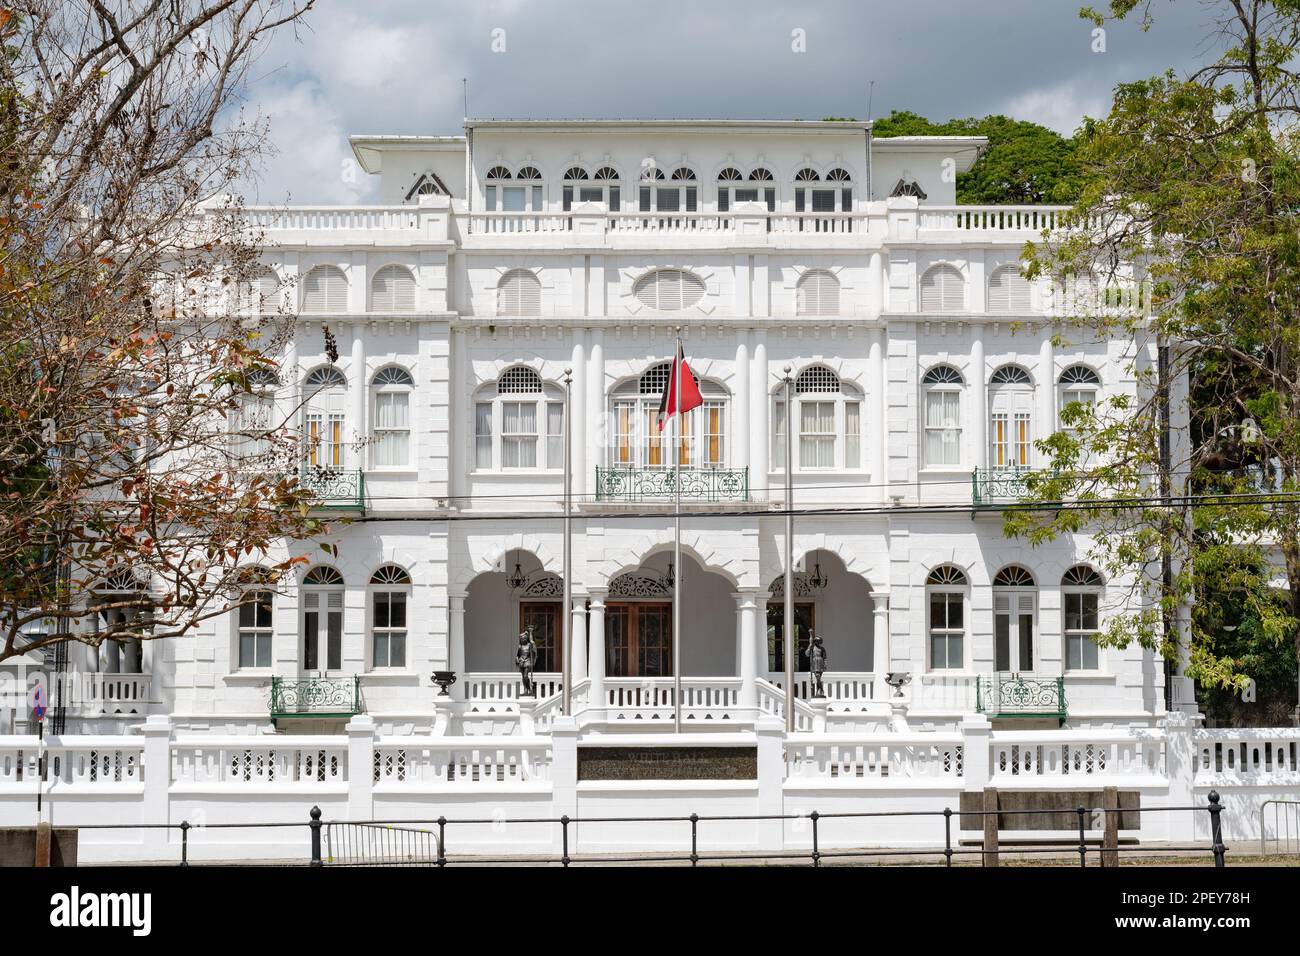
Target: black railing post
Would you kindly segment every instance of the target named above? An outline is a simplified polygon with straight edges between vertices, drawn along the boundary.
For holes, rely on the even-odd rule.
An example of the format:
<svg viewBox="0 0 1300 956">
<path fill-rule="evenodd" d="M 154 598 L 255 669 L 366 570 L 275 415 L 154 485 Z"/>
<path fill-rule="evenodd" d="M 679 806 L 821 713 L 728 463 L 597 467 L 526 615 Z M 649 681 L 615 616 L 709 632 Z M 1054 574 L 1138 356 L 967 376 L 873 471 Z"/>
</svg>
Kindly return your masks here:
<svg viewBox="0 0 1300 956">
<path fill-rule="evenodd" d="M 321 820 L 322 812 L 319 806 L 313 806 L 310 812 L 311 854 L 310 866 L 317 867 L 323 866 L 321 851 Z"/>
<path fill-rule="evenodd" d="M 562 827 L 562 858 L 561 860 L 563 867 L 567 868 L 570 864 L 569 849 L 569 834 L 568 827 L 571 820 L 566 813 L 560 819 Z"/>
<path fill-rule="evenodd" d="M 810 813 L 810 817 L 812 824 L 812 859 L 814 867 L 820 867 L 819 837 L 818 822 L 820 814 L 815 810 Z"/>
<path fill-rule="evenodd" d="M 437 819 L 438 829 L 438 841 L 437 864 L 440 867 L 445 867 L 446 863 L 445 848 L 445 830 L 447 822 L 445 816 L 441 816 Z"/>
<path fill-rule="evenodd" d="M 1216 791 L 1211 791 L 1208 798 L 1209 802 L 1208 810 L 1211 818 L 1212 851 L 1214 856 L 1214 864 L 1217 869 L 1225 866 L 1225 860 L 1226 846 L 1223 845 L 1221 816 L 1223 808 L 1220 802 L 1220 794 Z"/>
<path fill-rule="evenodd" d="M 945 834 L 945 847 L 944 854 L 946 867 L 951 867 L 953 854 L 951 838 L 951 821 L 952 813 L 951 808 L 944 808 Z"/>
<path fill-rule="evenodd" d="M 689 818 L 691 825 L 691 849 L 690 858 L 692 867 L 697 866 L 699 857 L 698 854 L 698 814 L 692 813 Z"/>
<path fill-rule="evenodd" d="M 1080 866 L 1086 868 L 1086 811 L 1084 807 L 1077 807 L 1076 812 L 1078 817 Z"/>
<path fill-rule="evenodd" d="M 181 858 L 180 866 L 188 866 L 188 833 L 190 826 L 187 821 L 182 821 L 180 828 L 182 837 Z"/>
</svg>

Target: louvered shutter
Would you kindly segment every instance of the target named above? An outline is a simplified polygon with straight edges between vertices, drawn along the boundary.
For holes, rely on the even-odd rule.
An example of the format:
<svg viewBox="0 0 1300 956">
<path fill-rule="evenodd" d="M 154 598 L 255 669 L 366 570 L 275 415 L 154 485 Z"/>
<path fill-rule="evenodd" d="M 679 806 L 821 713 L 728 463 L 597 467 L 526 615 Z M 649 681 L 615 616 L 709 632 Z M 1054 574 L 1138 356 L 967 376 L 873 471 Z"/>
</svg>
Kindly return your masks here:
<svg viewBox="0 0 1300 956">
<path fill-rule="evenodd" d="M 341 312 L 348 310 L 348 289 L 347 278 L 341 269 L 331 266 L 323 266 L 310 270 L 304 281 L 303 310 L 307 312 Z"/>
<path fill-rule="evenodd" d="M 921 311 L 926 312 L 961 312 L 965 306 L 965 296 L 964 281 L 960 272 L 951 266 L 936 266 L 923 275 L 921 283 Z"/>
<path fill-rule="evenodd" d="M 415 308 L 415 280 L 409 270 L 401 266 L 393 265 L 380 269 L 373 279 L 371 310 L 378 312 L 413 312 Z"/>
<path fill-rule="evenodd" d="M 692 273 L 674 269 L 660 269 L 640 278 L 634 288 L 634 294 L 642 304 L 656 311 L 676 311 L 695 306 L 705 294 L 704 282 Z"/>
<path fill-rule="evenodd" d="M 992 312 L 1006 313 L 1011 312 L 1027 312 L 1030 308 L 1030 284 L 1018 271 L 1015 267 L 1002 267 L 995 271 L 990 280 L 988 298 L 988 310 Z"/>
<path fill-rule="evenodd" d="M 797 291 L 797 315 L 835 315 L 839 313 L 839 296 L 840 286 L 837 278 L 827 270 L 817 269 L 806 272 L 800 280 Z"/>
<path fill-rule="evenodd" d="M 509 271 L 501 280 L 498 287 L 497 315 L 505 316 L 540 316 L 541 283 L 530 270 L 517 269 Z"/>
</svg>

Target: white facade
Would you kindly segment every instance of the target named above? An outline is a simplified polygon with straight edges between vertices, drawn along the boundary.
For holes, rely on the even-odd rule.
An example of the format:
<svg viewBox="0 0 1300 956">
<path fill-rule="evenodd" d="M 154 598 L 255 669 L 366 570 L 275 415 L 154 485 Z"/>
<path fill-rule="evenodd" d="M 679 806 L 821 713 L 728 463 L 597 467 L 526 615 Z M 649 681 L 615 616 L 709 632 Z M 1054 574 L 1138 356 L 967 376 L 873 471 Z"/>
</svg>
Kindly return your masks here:
<svg viewBox="0 0 1300 956">
<path fill-rule="evenodd" d="M 1088 639 L 1127 591 L 1090 573 L 1086 535 L 1032 549 L 1003 535 L 997 503 L 1014 496 L 1015 472 L 1037 463 L 1033 442 L 1057 428 L 1061 404 L 1134 390 L 1132 341 L 1053 344 L 1050 291 L 1018 277 L 1020 249 L 1054 221 L 1055 208 L 955 207 L 955 174 L 975 162 L 981 138 L 911 138 L 871 142 L 866 124 L 803 122 L 484 122 L 455 137 L 354 137 L 360 163 L 380 178 L 380 207 L 252 210 L 268 238 L 264 259 L 294 324 L 275 401 L 305 405 L 303 429 L 318 438 L 317 463 L 341 475 L 327 503 L 349 518 L 330 532 L 339 558 L 322 568 L 316 543 L 300 546 L 318 569 L 275 595 L 266 610 L 216 620 L 202 634 L 159 644 L 128 666 L 75 652 L 73 665 L 128 701 L 81 714 L 83 729 L 108 730 L 159 713 L 192 732 L 341 733 L 347 716 L 363 711 L 385 733 L 515 734 L 545 726 L 559 710 L 564 400 L 569 375 L 575 505 L 572 668 L 578 721 L 593 728 L 671 728 L 667 577 L 673 544 L 667 446 L 650 425 L 678 333 L 707 403 L 693 414 L 684 489 L 682 674 L 688 727 L 738 727 L 782 711 L 784 678 L 767 622 L 781 619 L 784 374 L 793 378 L 796 603 L 829 649 L 828 703 L 814 702 L 799 679 L 798 728 L 859 732 L 950 729 L 979 711 L 1007 728 L 1148 728 L 1167 711 L 1163 662 L 1140 648 L 1098 650 Z M 271 678 L 359 688 L 359 700 L 272 719 Z M 538 715 L 521 716 L 512 647 L 526 622 L 547 637 Z M 1050 699 L 1018 710 L 988 701 L 1000 683 L 1022 680 Z M 454 705 L 435 708 L 431 671 L 455 670 Z M 889 672 L 912 676 L 897 698 L 884 683 Z M 325 326 L 337 340 L 338 362 L 325 357 Z"/>
</svg>

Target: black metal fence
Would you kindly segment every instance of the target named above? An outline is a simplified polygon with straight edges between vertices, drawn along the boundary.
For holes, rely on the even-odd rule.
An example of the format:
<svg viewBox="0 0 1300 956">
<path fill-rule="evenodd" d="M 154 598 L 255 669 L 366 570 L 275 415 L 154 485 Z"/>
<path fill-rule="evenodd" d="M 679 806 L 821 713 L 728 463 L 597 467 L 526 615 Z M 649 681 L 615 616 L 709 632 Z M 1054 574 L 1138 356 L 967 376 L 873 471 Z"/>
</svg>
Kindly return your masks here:
<svg viewBox="0 0 1300 956">
<path fill-rule="evenodd" d="M 818 867 L 833 860 L 929 861 L 948 867 L 967 860 L 995 866 L 1001 856 L 1078 856 L 1079 867 L 1118 865 L 1121 856 L 1204 855 L 1216 868 L 1225 866 L 1228 848 L 1223 841 L 1223 808 L 1218 792 L 1211 792 L 1205 805 L 1142 808 L 1141 813 L 1208 813 L 1211 842 L 1182 845 L 1105 844 L 1088 836 L 1088 822 L 1098 814 L 1129 813 L 1133 810 L 1086 807 L 1056 810 L 932 810 L 822 813 L 816 812 L 763 815 L 708 815 L 631 817 L 473 818 L 414 820 L 325 821 L 320 807 L 312 807 L 306 821 L 265 823 L 91 824 L 74 827 L 80 831 L 121 830 L 179 832 L 179 866 L 190 866 L 190 834 L 196 830 L 307 829 L 307 857 L 280 861 L 283 865 L 330 866 L 446 866 L 453 863 L 535 865 L 684 863 L 693 866 L 711 863 L 772 861 Z M 902 848 L 823 848 L 823 828 L 832 820 L 933 817 L 943 846 Z M 681 824 L 682 850 L 667 852 L 577 855 L 573 851 L 576 827 L 581 824 Z M 743 822 L 806 822 L 810 829 L 811 843 L 807 850 L 702 852 L 700 841 L 714 823 Z M 453 857 L 456 830 L 468 826 L 511 826 L 529 824 L 559 827 L 560 853 L 498 855 L 467 852 Z M 1031 843 L 986 847 L 982 840 L 954 841 L 954 817 L 1004 816 L 1062 814 L 1071 821 L 1052 834 L 1074 831 L 1078 837 L 1049 836 Z"/>
</svg>

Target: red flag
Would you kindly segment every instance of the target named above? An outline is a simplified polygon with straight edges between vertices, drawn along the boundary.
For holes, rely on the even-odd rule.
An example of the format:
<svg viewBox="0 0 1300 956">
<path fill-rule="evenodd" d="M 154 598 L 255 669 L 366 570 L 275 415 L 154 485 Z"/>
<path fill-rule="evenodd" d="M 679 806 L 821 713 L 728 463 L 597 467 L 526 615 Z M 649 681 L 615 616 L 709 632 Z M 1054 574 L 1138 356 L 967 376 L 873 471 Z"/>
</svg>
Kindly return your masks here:
<svg viewBox="0 0 1300 956">
<path fill-rule="evenodd" d="M 661 400 L 658 412 L 658 426 L 661 433 L 668 419 L 679 411 L 686 412 L 703 404 L 703 400 L 695 376 L 686 362 L 680 342 Z M 682 399 L 680 404 L 677 400 L 677 384 L 680 368 Z"/>
</svg>

